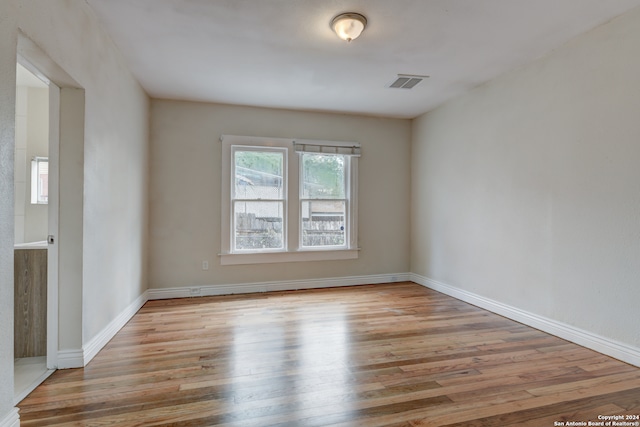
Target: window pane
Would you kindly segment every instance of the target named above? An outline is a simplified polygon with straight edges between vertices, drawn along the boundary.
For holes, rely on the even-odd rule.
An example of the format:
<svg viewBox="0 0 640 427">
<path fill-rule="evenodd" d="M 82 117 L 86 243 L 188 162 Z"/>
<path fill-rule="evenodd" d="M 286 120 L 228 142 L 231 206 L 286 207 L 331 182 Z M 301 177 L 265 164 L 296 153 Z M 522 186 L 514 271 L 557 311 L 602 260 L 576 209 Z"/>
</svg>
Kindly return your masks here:
<svg viewBox="0 0 640 427">
<path fill-rule="evenodd" d="M 236 151 L 234 156 L 235 166 L 235 199 L 284 199 L 283 182 L 283 176 L 284 158 L 282 153 L 276 152 L 248 151 Z"/>
<path fill-rule="evenodd" d="M 251 202 L 234 202 L 235 228 L 235 250 L 260 249 L 283 249 L 283 202 L 271 202 L 253 201 Z"/>
<path fill-rule="evenodd" d="M 48 158 L 36 157 L 31 162 L 31 204 L 48 204 Z"/>
<path fill-rule="evenodd" d="M 38 163 L 38 202 L 44 204 L 48 203 L 48 160 L 40 160 Z"/>
<path fill-rule="evenodd" d="M 301 203 L 302 213 L 302 246 L 309 247 L 334 246 L 345 246 L 345 220 L 346 216 L 345 211 L 345 201 L 328 201 L 304 201 Z"/>
<path fill-rule="evenodd" d="M 321 199 L 345 199 L 345 156 L 339 155 L 313 154 L 305 153 L 302 156 L 303 167 L 302 165 L 303 182 L 302 187 L 302 199 L 308 199 L 318 198 Z"/>
</svg>

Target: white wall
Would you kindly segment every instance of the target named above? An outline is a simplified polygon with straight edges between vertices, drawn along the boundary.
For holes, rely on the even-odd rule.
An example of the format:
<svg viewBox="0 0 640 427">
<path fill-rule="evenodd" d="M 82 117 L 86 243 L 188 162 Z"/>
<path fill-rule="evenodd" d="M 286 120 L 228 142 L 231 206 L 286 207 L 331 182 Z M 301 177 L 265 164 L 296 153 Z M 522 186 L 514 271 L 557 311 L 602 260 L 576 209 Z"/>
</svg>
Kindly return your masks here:
<svg viewBox="0 0 640 427">
<path fill-rule="evenodd" d="M 415 120 L 413 128 L 412 163 L 412 272 L 434 280 L 640 349 L 640 142 L 640 54 L 640 8 L 577 38 L 544 58 L 481 87 Z"/>
<path fill-rule="evenodd" d="M 13 405 L 13 329 L 14 320 L 13 316 L 14 286 L 13 277 L 14 203 L 14 185 L 13 181 L 14 165 L 15 106 L 16 84 L 15 80 L 16 66 L 16 50 L 17 34 L 15 14 L 16 10 L 14 2 L 0 1 L 0 326 L 0 393 L 0 423 L 4 422 L 8 425 L 15 420 Z"/>
<path fill-rule="evenodd" d="M 146 259 L 148 160 L 148 99 L 128 70 L 121 56 L 105 33 L 84 1 L 54 1 L 50 2 L 22 1 L 21 26 L 24 32 L 85 89 L 84 204 L 83 227 L 83 309 L 92 316 L 83 316 L 83 343 L 97 334 L 116 316 L 146 289 Z"/>
<path fill-rule="evenodd" d="M 24 86 L 17 86 L 15 104 L 16 111 L 15 132 L 14 159 L 14 192 L 15 196 L 14 205 L 14 243 L 25 243 L 25 221 L 27 189 L 27 149 L 28 91 L 28 87 Z"/>
<path fill-rule="evenodd" d="M 15 174 L 15 243 L 42 241 L 46 240 L 48 232 L 47 222 L 47 213 L 48 205 L 36 204 L 31 204 L 31 159 L 36 156 L 41 157 L 48 157 L 48 112 L 49 102 L 48 89 L 23 86 L 17 86 L 16 91 L 16 127 Z"/>
<path fill-rule="evenodd" d="M 49 131 L 48 122 L 49 96 L 47 88 L 29 88 L 28 93 L 28 102 L 27 133 L 28 137 L 27 148 L 27 163 L 24 167 L 28 170 L 27 177 L 27 183 L 29 200 L 25 196 L 25 241 L 29 242 L 46 240 L 48 232 L 47 209 L 47 205 L 31 204 L 29 199 L 31 194 L 31 159 L 36 156 L 43 157 L 48 157 L 48 137 Z"/>
<path fill-rule="evenodd" d="M 150 288 L 162 288 L 249 283 L 283 280 L 354 276 L 409 272 L 409 169 L 410 121 L 389 119 L 185 102 L 153 100 L 151 118 L 151 183 Z M 221 146 L 219 139 L 222 134 L 355 141 L 361 143 L 363 154 L 359 162 L 359 237 L 361 250 L 359 259 L 327 262 L 306 262 L 229 266 L 220 266 L 218 255 L 221 250 L 220 234 Z M 210 269 L 204 272 L 200 266 L 203 260 L 209 260 Z"/>
<path fill-rule="evenodd" d="M 148 98 L 128 70 L 123 60 L 85 2 L 81 0 L 5 0 L 0 3 L 0 190 L 0 270 L 0 353 L 0 369 L 2 373 L 0 384 L 0 421 L 11 412 L 13 396 L 13 336 L 13 241 L 14 237 L 13 172 L 16 55 L 19 31 L 38 45 L 49 57 L 85 89 L 84 163 L 83 231 L 82 278 L 82 320 L 80 345 L 85 345 L 146 290 L 147 243 L 148 127 Z"/>
</svg>

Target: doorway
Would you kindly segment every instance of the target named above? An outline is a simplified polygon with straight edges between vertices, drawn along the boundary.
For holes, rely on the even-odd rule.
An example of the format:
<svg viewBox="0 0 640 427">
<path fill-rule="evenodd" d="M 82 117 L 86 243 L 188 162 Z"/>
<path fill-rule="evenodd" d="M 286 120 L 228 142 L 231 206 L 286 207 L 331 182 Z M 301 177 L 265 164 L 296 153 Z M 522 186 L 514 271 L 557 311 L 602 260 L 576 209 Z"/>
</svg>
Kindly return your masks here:
<svg viewBox="0 0 640 427">
<path fill-rule="evenodd" d="M 57 204 L 50 196 L 57 194 L 57 188 L 50 188 L 49 170 L 58 168 L 50 159 L 51 145 L 57 143 L 56 139 L 51 137 L 54 126 L 50 126 L 51 119 L 57 115 L 52 113 L 50 92 L 58 90 L 45 77 L 26 61 L 19 61 L 16 66 L 16 110 L 14 163 L 14 225 L 14 399 L 16 403 L 21 400 L 53 372 L 50 354 L 53 340 L 57 341 L 57 336 L 50 334 L 50 311 L 57 311 L 57 301 L 48 298 L 52 287 L 57 287 L 56 277 L 50 277 L 49 267 L 50 262 L 48 239 L 51 218 L 50 209 Z"/>
</svg>

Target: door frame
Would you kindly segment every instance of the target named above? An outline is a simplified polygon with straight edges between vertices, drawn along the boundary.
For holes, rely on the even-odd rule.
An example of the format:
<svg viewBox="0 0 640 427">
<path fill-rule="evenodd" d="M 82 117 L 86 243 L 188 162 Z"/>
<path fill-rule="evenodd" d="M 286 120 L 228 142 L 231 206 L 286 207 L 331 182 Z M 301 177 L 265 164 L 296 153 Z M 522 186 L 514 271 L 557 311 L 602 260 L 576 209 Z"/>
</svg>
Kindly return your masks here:
<svg viewBox="0 0 640 427">
<path fill-rule="evenodd" d="M 48 140 L 48 159 L 49 173 L 47 215 L 48 227 L 48 235 L 53 238 L 53 242 L 49 241 L 47 253 L 47 319 L 46 366 L 48 370 L 57 369 L 58 337 L 58 315 L 59 311 L 58 296 L 58 247 L 57 243 L 59 215 L 59 159 L 60 113 L 60 88 L 26 58 L 19 53 L 16 62 L 47 84 L 49 88 L 49 96 L 48 115 L 49 119 Z"/>
<path fill-rule="evenodd" d="M 53 238 L 53 243 L 48 245 L 48 279 L 50 283 L 47 299 L 47 367 L 51 369 L 84 367 L 83 346 L 83 242 L 85 98 L 84 88 L 76 81 L 41 48 L 19 29 L 17 48 L 17 61 L 40 77 L 49 81 L 50 118 L 49 129 L 50 134 L 49 221 L 49 233 Z"/>
</svg>

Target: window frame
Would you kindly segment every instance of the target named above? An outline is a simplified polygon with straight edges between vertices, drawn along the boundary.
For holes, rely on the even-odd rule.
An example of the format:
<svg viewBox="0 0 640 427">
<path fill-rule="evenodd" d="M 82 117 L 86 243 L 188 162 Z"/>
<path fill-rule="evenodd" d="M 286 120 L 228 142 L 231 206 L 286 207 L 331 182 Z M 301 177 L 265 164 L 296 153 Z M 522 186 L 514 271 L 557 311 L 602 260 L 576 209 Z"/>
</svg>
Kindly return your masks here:
<svg viewBox="0 0 640 427">
<path fill-rule="evenodd" d="M 255 264 L 264 263 L 357 259 L 359 254 L 357 231 L 357 192 L 358 158 L 361 145 L 351 142 L 326 141 L 222 135 L 220 139 L 221 143 L 221 251 L 219 255 L 221 265 Z M 234 226 L 232 197 L 235 193 L 233 174 L 235 170 L 234 153 L 244 148 L 260 151 L 265 147 L 265 151 L 286 150 L 285 158 L 284 187 L 283 237 L 284 241 L 283 249 L 234 250 Z M 307 150 L 312 153 L 327 154 L 335 153 L 347 155 L 345 174 L 347 198 L 345 209 L 347 229 L 344 246 L 322 246 L 318 247 L 302 246 L 301 185 L 300 181 L 302 166 L 300 153 Z"/>
</svg>

